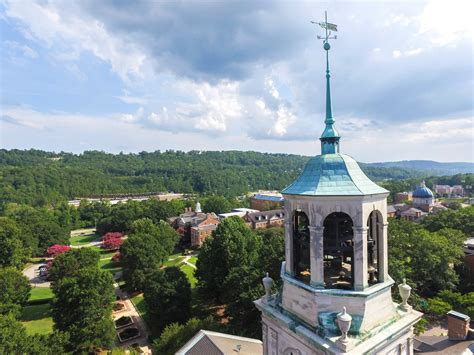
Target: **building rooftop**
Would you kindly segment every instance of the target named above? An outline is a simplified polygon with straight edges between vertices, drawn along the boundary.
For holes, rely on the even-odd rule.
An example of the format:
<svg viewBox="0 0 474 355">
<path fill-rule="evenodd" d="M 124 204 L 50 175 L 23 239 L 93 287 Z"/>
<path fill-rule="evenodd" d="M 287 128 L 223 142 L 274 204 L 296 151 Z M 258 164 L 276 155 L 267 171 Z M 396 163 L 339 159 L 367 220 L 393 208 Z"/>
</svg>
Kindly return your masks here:
<svg viewBox="0 0 474 355">
<path fill-rule="evenodd" d="M 345 154 L 337 153 L 335 154 L 325 154 L 316 156 L 307 163 L 301 175 L 290 185 L 282 191 L 283 194 L 292 195 L 325 196 L 330 196 L 349 195 L 358 196 L 387 193 L 388 191 L 374 183 L 367 177 L 353 158 Z"/>
<path fill-rule="evenodd" d="M 412 195 L 413 197 L 420 198 L 433 198 L 434 196 L 433 192 L 427 187 L 426 186 L 424 180 L 421 185 L 416 188 Z"/>
<path fill-rule="evenodd" d="M 275 219 L 283 219 L 284 217 L 284 210 L 282 209 L 277 209 L 273 210 L 250 213 L 246 214 L 246 219 L 252 222 L 256 222 Z"/>
<path fill-rule="evenodd" d="M 178 355 L 205 354 L 209 355 L 220 354 L 224 355 L 231 354 L 252 355 L 259 355 L 263 354 L 263 346 L 261 341 L 256 339 L 242 337 L 221 333 L 201 330 L 180 349 L 175 353 Z"/>
<path fill-rule="evenodd" d="M 257 194 L 253 196 L 253 198 L 263 200 L 265 200 L 279 202 L 283 201 L 283 197 L 281 196 L 271 195 Z"/>
</svg>

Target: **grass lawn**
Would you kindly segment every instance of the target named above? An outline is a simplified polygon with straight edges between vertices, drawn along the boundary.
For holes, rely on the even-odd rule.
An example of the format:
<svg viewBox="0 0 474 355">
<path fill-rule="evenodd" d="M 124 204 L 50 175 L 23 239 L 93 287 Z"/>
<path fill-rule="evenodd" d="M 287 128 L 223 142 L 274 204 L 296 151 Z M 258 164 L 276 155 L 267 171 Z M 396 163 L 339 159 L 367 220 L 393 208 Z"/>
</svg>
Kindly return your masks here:
<svg viewBox="0 0 474 355">
<path fill-rule="evenodd" d="M 100 237 L 95 234 L 88 234 L 86 235 L 82 235 L 78 236 L 70 237 L 70 241 L 71 245 L 76 246 L 84 245 L 96 240 Z"/>
<path fill-rule="evenodd" d="M 139 314 L 143 317 L 145 316 L 147 311 L 146 307 L 146 303 L 145 303 L 143 294 L 139 294 L 131 298 Z"/>
<path fill-rule="evenodd" d="M 114 251 L 102 250 L 100 252 L 100 259 L 110 259 L 119 251 Z"/>
<path fill-rule="evenodd" d="M 29 301 L 44 300 L 48 300 L 52 299 L 53 295 L 53 293 L 49 287 L 34 287 L 36 288 L 32 288 L 29 299 Z"/>
<path fill-rule="evenodd" d="M 26 329 L 27 333 L 31 335 L 34 334 L 50 334 L 53 330 L 53 321 L 50 312 L 50 304 L 42 304 L 40 305 L 35 305 L 27 306 L 23 307 L 21 320 Z"/>
<path fill-rule="evenodd" d="M 170 258 L 165 262 L 162 264 L 166 267 L 179 266 L 179 265 L 185 257 L 181 255 L 177 255 L 179 256 L 170 256 Z"/>
<path fill-rule="evenodd" d="M 114 273 L 121 270 L 122 268 L 119 266 L 109 258 L 110 259 L 103 259 L 99 260 L 99 268 L 105 271 L 109 271 L 113 273 Z"/>
<path fill-rule="evenodd" d="M 195 269 L 188 265 L 184 265 L 180 267 L 181 271 L 183 271 L 186 275 L 191 285 L 191 288 L 194 288 L 197 282 L 196 277 L 195 279 L 194 273 Z"/>
<path fill-rule="evenodd" d="M 194 265 L 196 265 L 196 263 L 198 259 L 198 258 L 197 256 L 193 256 L 187 261 L 190 263 Z"/>
</svg>

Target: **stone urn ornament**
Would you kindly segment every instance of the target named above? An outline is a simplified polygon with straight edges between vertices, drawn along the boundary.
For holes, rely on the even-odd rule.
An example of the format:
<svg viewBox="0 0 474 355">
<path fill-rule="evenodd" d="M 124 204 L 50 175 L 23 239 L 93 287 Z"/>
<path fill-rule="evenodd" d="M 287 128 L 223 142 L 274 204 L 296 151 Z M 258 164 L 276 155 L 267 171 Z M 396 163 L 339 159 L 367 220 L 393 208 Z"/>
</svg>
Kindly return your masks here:
<svg viewBox="0 0 474 355">
<path fill-rule="evenodd" d="M 403 282 L 403 283 L 398 285 L 399 293 L 402 299 L 402 304 L 401 302 L 400 308 L 404 310 L 404 311 L 408 311 L 412 308 L 411 307 L 407 302 L 408 298 L 410 297 L 411 291 L 412 288 L 406 283 L 406 279 L 404 277 Z"/>
<path fill-rule="evenodd" d="M 346 311 L 346 307 L 343 307 L 343 311 L 342 312 L 337 314 L 337 324 L 342 334 L 341 338 L 339 338 L 339 340 L 342 344 L 346 344 L 350 341 L 347 335 L 349 331 L 351 324 L 352 318 Z"/>
<path fill-rule="evenodd" d="M 271 300 L 272 298 L 271 291 L 273 284 L 273 280 L 270 276 L 269 278 L 269 273 L 267 272 L 265 277 L 262 280 L 263 285 L 265 289 L 265 298 L 267 302 Z"/>
</svg>

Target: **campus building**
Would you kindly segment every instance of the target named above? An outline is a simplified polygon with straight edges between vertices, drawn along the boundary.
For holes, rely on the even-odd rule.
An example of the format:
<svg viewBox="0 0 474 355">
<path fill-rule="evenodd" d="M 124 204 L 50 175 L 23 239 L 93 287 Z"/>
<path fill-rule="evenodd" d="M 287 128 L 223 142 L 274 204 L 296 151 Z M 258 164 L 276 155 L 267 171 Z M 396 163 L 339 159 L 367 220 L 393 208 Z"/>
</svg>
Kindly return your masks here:
<svg viewBox="0 0 474 355">
<path fill-rule="evenodd" d="M 388 191 L 371 181 L 363 172 L 353 158 L 341 152 L 339 133 L 336 129 L 331 107 L 328 28 L 335 28 L 326 22 L 322 24 L 327 29 L 324 44 L 327 59 L 326 76 L 326 105 L 325 128 L 321 136 L 321 154 L 309 160 L 302 173 L 295 181 L 283 190 L 285 219 L 285 260 L 282 264 L 280 276 L 284 284 L 277 294 L 271 294 L 272 279 L 268 275 L 263 279 L 267 295 L 254 302 L 262 314 L 263 354 L 293 355 L 322 354 L 413 354 L 413 326 L 423 315 L 412 309 L 406 302 L 411 288 L 404 283 L 398 286 L 403 300 L 402 304 L 393 303 L 391 291 L 395 281 L 389 276 L 387 234 L 387 201 Z"/>
<path fill-rule="evenodd" d="M 191 207 L 185 209 L 185 211 L 177 217 L 173 217 L 168 220 L 175 230 L 180 234 L 181 238 L 187 242 L 189 242 L 191 247 L 196 248 L 201 247 L 207 237 L 209 237 L 221 221 L 215 213 L 206 213 L 202 212 L 200 203 L 197 201 L 194 212 Z"/>
<path fill-rule="evenodd" d="M 250 199 L 250 204 L 251 208 L 257 210 L 261 211 L 282 208 L 283 206 L 283 202 L 284 200 L 281 194 L 271 193 L 260 193 L 253 195 Z"/>
</svg>

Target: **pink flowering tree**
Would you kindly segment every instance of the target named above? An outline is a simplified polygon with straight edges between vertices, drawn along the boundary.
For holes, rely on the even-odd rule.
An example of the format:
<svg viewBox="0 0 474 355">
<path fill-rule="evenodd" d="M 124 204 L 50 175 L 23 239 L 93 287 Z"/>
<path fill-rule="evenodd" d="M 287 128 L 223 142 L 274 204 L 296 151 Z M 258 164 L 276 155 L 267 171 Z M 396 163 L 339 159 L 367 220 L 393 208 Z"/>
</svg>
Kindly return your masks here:
<svg viewBox="0 0 474 355">
<path fill-rule="evenodd" d="M 62 245 L 56 244 L 49 247 L 48 248 L 46 254 L 49 257 L 55 258 L 59 255 L 70 250 L 71 248 L 71 247 L 67 245 Z"/>
<path fill-rule="evenodd" d="M 102 239 L 102 247 L 109 250 L 116 250 L 120 248 L 124 241 L 123 238 L 123 234 L 122 234 L 118 232 L 109 232 L 104 235 Z"/>
</svg>

